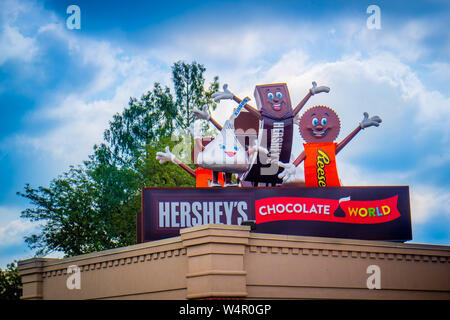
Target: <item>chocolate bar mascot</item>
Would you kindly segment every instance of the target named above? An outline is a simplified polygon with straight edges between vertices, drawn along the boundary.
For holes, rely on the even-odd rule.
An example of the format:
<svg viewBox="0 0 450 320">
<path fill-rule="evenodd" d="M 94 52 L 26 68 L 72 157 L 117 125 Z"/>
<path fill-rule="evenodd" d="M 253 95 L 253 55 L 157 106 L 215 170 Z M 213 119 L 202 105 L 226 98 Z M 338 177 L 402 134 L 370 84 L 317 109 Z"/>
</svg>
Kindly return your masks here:
<svg viewBox="0 0 450 320">
<path fill-rule="evenodd" d="M 339 143 L 333 141 L 338 137 L 340 129 L 340 121 L 338 116 L 331 108 L 323 106 L 314 106 L 305 112 L 299 120 L 299 126 L 300 134 L 306 142 L 304 145 L 304 150 L 296 159 L 292 164 L 278 163 L 286 169 L 279 174 L 279 178 L 286 182 L 292 181 L 295 176 L 296 168 L 300 163 L 304 161 L 305 185 L 309 187 L 321 187 L 340 186 L 341 184 L 338 176 L 335 157 L 356 135 L 361 130 L 371 126 L 378 126 L 382 121 L 380 117 L 374 116 L 370 118 L 367 112 L 364 112 L 364 118 L 357 128 L 350 133 L 346 138 Z"/>
<path fill-rule="evenodd" d="M 324 92 L 329 92 L 329 88 L 324 86 L 318 87 L 314 81 L 313 86 L 308 93 L 293 110 L 292 107 L 289 92 L 286 84 L 282 83 L 256 85 L 254 93 L 258 110 L 246 103 L 243 107 L 255 118 L 259 121 L 259 127 L 254 128 L 258 133 L 259 145 L 266 148 L 269 152 L 269 157 L 260 155 L 249 169 L 240 177 L 244 185 L 252 184 L 253 186 L 257 186 L 261 183 L 273 185 L 279 184 L 284 181 L 277 175 L 283 170 L 279 166 L 278 161 L 285 162 L 290 162 L 293 133 L 293 119 L 299 112 L 313 94 Z M 212 95 L 215 102 L 225 99 L 231 99 L 239 103 L 243 102 L 229 90 L 226 84 L 223 87 L 223 92 L 217 92 Z M 206 112 L 202 110 L 194 110 L 195 115 L 199 118 L 209 120 L 221 131 L 221 126 Z"/>
</svg>

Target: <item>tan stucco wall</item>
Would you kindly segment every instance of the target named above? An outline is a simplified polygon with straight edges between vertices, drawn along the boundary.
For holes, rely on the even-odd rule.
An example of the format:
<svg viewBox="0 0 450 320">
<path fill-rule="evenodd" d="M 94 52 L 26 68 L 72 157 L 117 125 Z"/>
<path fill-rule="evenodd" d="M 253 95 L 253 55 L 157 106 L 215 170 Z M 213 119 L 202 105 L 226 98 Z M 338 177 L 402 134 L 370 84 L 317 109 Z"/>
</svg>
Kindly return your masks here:
<svg viewBox="0 0 450 320">
<path fill-rule="evenodd" d="M 19 261 L 19 270 L 22 276 L 23 288 L 23 299 L 103 299 L 107 298 L 130 299 L 186 299 L 186 286 L 185 271 L 187 267 L 186 251 L 178 237 L 169 239 L 110 250 L 63 259 L 53 259 L 37 258 Z M 66 268 L 72 265 L 77 265 L 81 270 L 81 289 L 69 290 L 66 285 L 68 276 Z"/>
<path fill-rule="evenodd" d="M 203 225 L 184 229 L 178 237 L 63 259 L 53 259 L 37 258 L 20 261 L 19 268 L 23 283 L 23 299 L 173 299 L 225 297 L 251 299 L 303 298 L 374 299 L 450 299 L 450 246 L 444 246 L 308 237 L 261 234 L 253 232 L 247 226 Z M 367 279 L 370 275 L 365 272 L 370 264 L 379 266 L 381 273 L 381 289 L 368 290 L 366 286 Z M 81 289 L 69 290 L 66 285 L 68 276 L 67 267 L 71 265 L 76 265 L 81 268 Z"/>
</svg>

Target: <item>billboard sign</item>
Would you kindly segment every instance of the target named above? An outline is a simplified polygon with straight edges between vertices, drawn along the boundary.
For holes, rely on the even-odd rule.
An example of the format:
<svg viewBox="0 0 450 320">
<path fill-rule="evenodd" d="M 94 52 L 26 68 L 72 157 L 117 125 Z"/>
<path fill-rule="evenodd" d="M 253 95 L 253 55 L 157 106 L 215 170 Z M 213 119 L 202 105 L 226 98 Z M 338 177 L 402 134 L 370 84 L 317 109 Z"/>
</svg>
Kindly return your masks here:
<svg viewBox="0 0 450 320">
<path fill-rule="evenodd" d="M 386 187 L 352 187 L 302 188 L 277 187 L 269 188 L 143 188 L 142 213 L 138 222 L 138 237 L 142 242 L 178 236 L 180 229 L 205 224 L 230 224 L 239 225 L 244 221 L 252 220 L 256 222 L 255 232 L 294 235 L 361 239 L 370 240 L 389 240 L 404 241 L 412 239 L 409 195 L 409 188 L 405 186 L 390 186 Z"/>
</svg>

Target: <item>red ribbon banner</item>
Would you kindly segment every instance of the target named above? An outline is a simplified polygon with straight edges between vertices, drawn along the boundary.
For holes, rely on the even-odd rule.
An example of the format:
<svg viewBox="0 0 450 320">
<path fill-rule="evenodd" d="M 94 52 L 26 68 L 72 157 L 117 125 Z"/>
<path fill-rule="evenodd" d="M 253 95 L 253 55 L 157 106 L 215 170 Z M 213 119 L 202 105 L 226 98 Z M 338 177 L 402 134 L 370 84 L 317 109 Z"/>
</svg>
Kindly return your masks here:
<svg viewBox="0 0 450 320">
<path fill-rule="evenodd" d="M 329 199 L 290 197 L 280 197 L 260 199 L 255 201 L 255 208 L 256 224 L 273 221 L 288 220 L 326 221 L 333 222 L 363 224 L 368 224 L 381 223 L 394 220 L 401 216 L 397 208 L 398 195 L 390 198 L 377 200 L 365 201 L 344 201 Z M 346 216 L 335 216 L 334 213 L 340 207 L 344 212 Z"/>
</svg>

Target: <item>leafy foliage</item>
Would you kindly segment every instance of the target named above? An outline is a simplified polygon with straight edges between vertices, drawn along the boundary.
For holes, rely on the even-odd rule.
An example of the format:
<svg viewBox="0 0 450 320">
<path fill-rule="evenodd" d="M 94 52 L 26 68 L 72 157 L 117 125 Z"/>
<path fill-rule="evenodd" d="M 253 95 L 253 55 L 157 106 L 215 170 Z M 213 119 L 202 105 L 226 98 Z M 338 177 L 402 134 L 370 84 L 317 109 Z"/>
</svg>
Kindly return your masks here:
<svg viewBox="0 0 450 320">
<path fill-rule="evenodd" d="M 210 111 L 215 109 L 217 105 L 212 99 L 211 95 L 218 90 L 219 86 L 218 77 L 216 76 L 206 92 L 204 86 L 205 81 L 203 74 L 206 69 L 201 65 L 197 63 L 187 64 L 181 61 L 174 64 L 172 68 L 173 80 L 175 88 L 176 105 L 180 107 L 180 118 L 176 120 L 182 128 L 187 128 L 194 120 L 194 116 L 193 111 L 194 107 L 203 107 Z"/>
<path fill-rule="evenodd" d="M 8 264 L 5 270 L 0 269 L 0 300 L 18 300 L 22 294 L 22 287 L 21 278 L 18 271 L 17 266 L 15 262 Z"/>
</svg>

